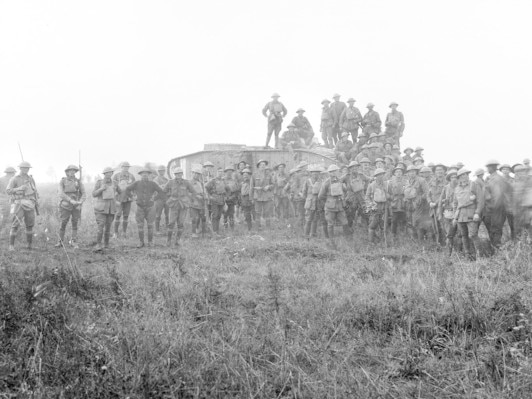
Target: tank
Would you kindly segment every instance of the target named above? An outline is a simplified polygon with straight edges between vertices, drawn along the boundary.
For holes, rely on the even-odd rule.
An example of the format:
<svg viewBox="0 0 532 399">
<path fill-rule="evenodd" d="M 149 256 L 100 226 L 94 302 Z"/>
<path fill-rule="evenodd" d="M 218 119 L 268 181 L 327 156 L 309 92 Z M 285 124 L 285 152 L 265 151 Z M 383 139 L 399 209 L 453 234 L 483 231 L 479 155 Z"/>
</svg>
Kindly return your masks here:
<svg viewBox="0 0 532 399">
<path fill-rule="evenodd" d="M 212 162 L 216 168 L 224 168 L 228 166 L 232 166 L 236 169 L 239 162 L 243 161 L 250 165 L 254 169 L 258 161 L 263 159 L 268 161 L 269 165 L 273 167 L 281 163 L 286 164 L 286 169 L 289 170 L 293 168 L 302 161 L 312 164 L 318 164 L 326 167 L 337 162 L 332 149 L 318 146 L 308 149 L 297 149 L 292 151 L 288 151 L 277 149 L 265 149 L 262 147 L 256 147 L 237 144 L 204 144 L 204 151 L 201 151 L 177 157 L 170 160 L 167 166 L 168 176 L 173 177 L 171 171 L 174 166 L 180 166 L 184 172 L 185 178 L 191 178 L 191 168 L 195 165 L 202 165 L 208 161 Z"/>
</svg>

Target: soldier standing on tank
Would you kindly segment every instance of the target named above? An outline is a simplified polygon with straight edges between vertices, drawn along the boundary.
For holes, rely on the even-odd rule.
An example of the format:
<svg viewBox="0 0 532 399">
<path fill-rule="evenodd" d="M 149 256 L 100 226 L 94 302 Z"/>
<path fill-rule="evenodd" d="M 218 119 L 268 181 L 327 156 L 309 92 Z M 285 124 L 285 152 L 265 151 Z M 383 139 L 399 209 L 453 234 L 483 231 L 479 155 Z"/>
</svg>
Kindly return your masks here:
<svg viewBox="0 0 532 399">
<path fill-rule="evenodd" d="M 314 136 L 314 132 L 312 127 L 308 119 L 304 116 L 305 110 L 300 108 L 296 111 L 297 115 L 293 118 L 291 123 L 295 126 L 296 131 L 300 138 L 304 140 L 306 146 L 308 147 L 312 144 L 312 139 Z"/>
<path fill-rule="evenodd" d="M 117 203 L 116 199 L 120 193 L 121 189 L 116 181 L 112 180 L 113 169 L 107 166 L 103 171 L 103 179 L 97 180 L 93 190 L 92 195 L 97 201 L 94 205 L 94 209 L 97 226 L 97 234 L 95 242 L 96 246 L 95 250 L 98 251 L 102 250 L 102 237 L 104 241 L 104 248 L 109 248 L 109 242 L 111 226 L 117 211 Z"/>
<path fill-rule="evenodd" d="M 350 97 L 347 102 L 348 106 L 343 110 L 340 116 L 340 126 L 344 132 L 348 132 L 351 136 L 353 143 L 357 142 L 359 128 L 363 118 L 358 108 L 354 106 L 356 100 Z"/>
<path fill-rule="evenodd" d="M 28 174 L 31 167 L 30 163 L 23 161 L 19 166 L 20 173 L 11 178 L 6 188 L 6 192 L 10 197 L 12 221 L 9 237 L 9 251 L 14 250 L 14 243 L 18 229 L 23 222 L 26 230 L 27 248 L 32 250 L 33 231 L 37 210 L 39 197 L 33 177 Z"/>
<path fill-rule="evenodd" d="M 391 112 L 387 114 L 385 122 L 385 134 L 388 139 L 393 141 L 393 143 L 399 145 L 400 137 L 402 137 L 405 126 L 403 114 L 397 110 L 398 105 L 396 102 L 392 102 L 389 107 L 391 108 Z"/>
<path fill-rule="evenodd" d="M 153 244 L 153 227 L 155 219 L 155 205 L 153 199 L 155 195 L 164 195 L 162 188 L 155 182 L 150 180 L 151 170 L 145 167 L 138 172 L 141 177 L 141 179 L 130 184 L 126 189 L 126 194 L 136 193 L 136 220 L 140 244 L 139 244 L 138 248 L 143 248 L 145 245 L 144 225 L 146 221 L 147 229 L 148 246 L 151 247 Z"/>
<path fill-rule="evenodd" d="M 269 144 L 272 134 L 275 134 L 275 148 L 278 148 L 279 144 L 278 142 L 279 134 L 281 130 L 283 119 L 287 114 L 287 109 L 282 103 L 278 101 L 280 95 L 276 93 L 271 95 L 272 101 L 268 102 L 262 110 L 262 114 L 268 119 L 267 134 L 266 143 L 265 148 L 269 148 Z"/>
<path fill-rule="evenodd" d="M 177 231 L 175 244 L 177 247 L 184 230 L 184 224 L 187 210 L 191 203 L 191 197 L 194 201 L 197 195 L 196 191 L 191 183 L 183 178 L 183 169 L 180 167 L 175 167 L 171 170 L 174 176 L 165 186 L 163 190 L 167 199 L 167 204 L 170 211 L 167 235 L 167 246 L 171 246 L 173 233 L 177 224 Z M 195 232 L 194 225 L 193 226 L 193 232 Z M 201 174 L 201 169 L 199 169 L 199 173 Z"/>
<path fill-rule="evenodd" d="M 155 232 L 160 234 L 160 224 L 163 212 L 164 212 L 165 222 L 165 226 L 168 227 L 169 221 L 169 208 L 166 202 L 167 199 L 163 191 L 162 193 L 156 195 L 155 202 Z M 165 187 L 169 180 L 165 175 L 166 173 L 166 168 L 164 165 L 160 165 L 157 169 L 157 176 L 152 180 L 156 183 L 163 189 Z"/>
<path fill-rule="evenodd" d="M 369 137 L 373 133 L 380 133 L 382 124 L 379 113 L 373 110 L 374 104 L 370 102 L 367 105 L 368 112 L 364 115 L 361 123 L 362 127 L 362 131 L 365 136 Z"/>
<path fill-rule="evenodd" d="M 113 175 L 113 182 L 120 188 L 120 192 L 117 197 L 117 208 L 115 217 L 114 234 L 114 238 L 117 238 L 119 234 L 119 229 L 121 218 L 123 218 L 122 225 L 122 230 L 124 237 L 126 236 L 128 224 L 128 220 L 131 209 L 131 205 L 133 200 L 131 194 L 126 193 L 126 187 L 135 181 L 135 177 L 129 172 L 130 164 L 126 161 L 121 163 L 121 171 Z"/>
<path fill-rule="evenodd" d="M 75 174 L 80 170 L 76 165 L 69 165 L 65 170 L 66 176 L 61 179 L 59 186 L 59 192 L 60 202 L 59 207 L 61 224 L 59 232 L 59 240 L 55 247 L 62 247 L 64 244 L 64 238 L 67 224 L 71 219 L 72 231 L 71 244 L 74 248 L 78 248 L 77 240 L 78 232 L 78 223 L 81 218 L 81 211 L 83 202 L 86 200 L 86 194 L 84 186 L 80 179 L 76 178 Z"/>
<path fill-rule="evenodd" d="M 330 102 L 327 98 L 321 101 L 322 106 L 323 104 L 321 116 L 320 131 L 322 134 L 322 139 L 324 143 L 327 148 L 334 148 L 333 131 L 334 119 L 332 114 L 332 110 L 330 106 Z"/>
<path fill-rule="evenodd" d="M 6 193 L 6 189 L 11 178 L 15 176 L 16 170 L 12 167 L 7 167 L 4 171 L 5 175 L 0 178 L 0 231 L 3 230 L 4 226 L 8 223 L 9 219 L 10 210 L 9 197 Z"/>
<path fill-rule="evenodd" d="M 331 114 L 333 118 L 333 124 L 332 131 L 333 143 L 334 145 L 339 141 L 340 135 L 342 129 L 340 123 L 340 117 L 345 108 L 347 107 L 345 103 L 340 101 L 340 94 L 334 94 L 333 97 L 334 102 L 331 105 Z"/>
</svg>

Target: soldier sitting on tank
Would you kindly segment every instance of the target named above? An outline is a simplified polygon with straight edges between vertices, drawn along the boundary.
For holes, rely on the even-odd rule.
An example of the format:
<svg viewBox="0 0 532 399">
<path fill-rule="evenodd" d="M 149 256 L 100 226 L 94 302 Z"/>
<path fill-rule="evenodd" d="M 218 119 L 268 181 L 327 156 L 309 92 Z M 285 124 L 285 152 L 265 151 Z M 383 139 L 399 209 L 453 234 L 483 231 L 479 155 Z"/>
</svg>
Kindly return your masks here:
<svg viewBox="0 0 532 399">
<path fill-rule="evenodd" d="M 301 148 L 306 148 L 305 142 L 299 135 L 296 130 L 296 126 L 292 122 L 287 126 L 288 130 L 283 133 L 280 140 L 282 150 L 290 150 Z"/>
</svg>

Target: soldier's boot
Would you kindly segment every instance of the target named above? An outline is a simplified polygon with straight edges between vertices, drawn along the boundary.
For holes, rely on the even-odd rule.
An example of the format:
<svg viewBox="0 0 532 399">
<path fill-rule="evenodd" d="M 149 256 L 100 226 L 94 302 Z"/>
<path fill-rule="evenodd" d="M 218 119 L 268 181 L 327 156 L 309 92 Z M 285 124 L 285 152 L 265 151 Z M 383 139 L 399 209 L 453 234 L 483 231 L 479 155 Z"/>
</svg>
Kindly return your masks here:
<svg viewBox="0 0 532 399">
<path fill-rule="evenodd" d="M 463 250 L 469 257 L 471 253 L 471 243 L 469 242 L 469 238 L 466 236 L 462 236 L 462 244 Z"/>
<path fill-rule="evenodd" d="M 329 232 L 327 224 L 323 224 L 322 226 L 325 238 L 329 238 Z"/>
<path fill-rule="evenodd" d="M 97 234 L 94 251 L 101 251 L 102 249 L 102 243 L 103 233 L 102 231 L 98 231 Z"/>
<path fill-rule="evenodd" d="M 124 239 L 126 236 L 128 224 L 128 219 L 124 218 L 122 226 L 123 233 Z"/>
<path fill-rule="evenodd" d="M 375 243 L 376 241 L 376 231 L 373 229 L 369 229 L 368 232 L 368 238 L 371 243 Z"/>
<path fill-rule="evenodd" d="M 73 248 L 77 249 L 79 248 L 78 241 L 78 230 L 73 228 L 72 232 L 71 245 Z"/>
<path fill-rule="evenodd" d="M 171 230 L 170 229 L 167 233 L 167 240 L 166 244 L 169 248 L 171 246 L 172 240 L 173 231 Z"/>
<path fill-rule="evenodd" d="M 64 242 L 65 230 L 60 230 L 59 233 L 59 239 L 57 243 L 55 245 L 56 248 L 62 247 Z"/>
<path fill-rule="evenodd" d="M 311 224 L 311 237 L 317 237 L 317 222 L 315 219 Z"/>
<path fill-rule="evenodd" d="M 16 235 L 12 234 L 10 234 L 9 239 L 9 251 L 14 251 L 14 246 Z"/>
<path fill-rule="evenodd" d="M 148 230 L 147 234 L 148 238 L 148 246 L 151 247 L 153 246 L 153 234 L 154 236 L 153 228 L 152 226 L 148 226 Z"/>
<path fill-rule="evenodd" d="M 470 249 L 475 261 L 480 255 L 480 240 L 478 236 L 471 238 L 471 240 Z"/>
<path fill-rule="evenodd" d="M 137 247 L 137 248 L 141 248 L 145 246 L 144 235 L 144 231 L 139 229 L 138 234 L 140 243 Z"/>
<path fill-rule="evenodd" d="M 33 235 L 33 233 L 26 233 L 27 244 L 27 248 L 30 250 L 32 249 Z"/>
<path fill-rule="evenodd" d="M 310 238 L 310 235 L 312 223 L 311 221 L 306 221 L 304 233 L 305 238 L 308 239 Z"/>
</svg>

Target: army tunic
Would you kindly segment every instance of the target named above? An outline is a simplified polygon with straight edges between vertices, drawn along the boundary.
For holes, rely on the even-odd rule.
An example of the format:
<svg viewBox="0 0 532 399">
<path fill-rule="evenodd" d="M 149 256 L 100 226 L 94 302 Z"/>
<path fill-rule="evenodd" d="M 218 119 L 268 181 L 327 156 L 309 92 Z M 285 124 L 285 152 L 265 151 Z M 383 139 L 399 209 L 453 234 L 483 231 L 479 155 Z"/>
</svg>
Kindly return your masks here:
<svg viewBox="0 0 532 399">
<path fill-rule="evenodd" d="M 370 216 L 369 227 L 370 231 L 375 230 L 383 223 L 383 217 L 386 209 L 388 197 L 387 194 L 387 188 L 384 180 L 381 181 L 375 180 L 369 184 L 366 193 L 366 207 L 370 212 Z"/>
<path fill-rule="evenodd" d="M 308 119 L 304 116 L 297 115 L 292 119 L 292 123 L 296 126 L 296 131 L 300 138 L 303 139 L 306 145 L 309 145 L 314 135 L 313 129 Z"/>
<path fill-rule="evenodd" d="M 334 227 L 335 224 L 346 226 L 348 222 L 346 216 L 343 202 L 344 200 L 345 190 L 341 181 L 337 178 L 333 176 L 326 180 L 323 184 L 318 195 L 319 200 L 325 200 L 325 205 L 324 207 L 326 220 L 329 227 Z"/>
<path fill-rule="evenodd" d="M 356 141 L 358 134 L 358 130 L 363 118 L 358 108 L 350 106 L 345 108 L 342 112 L 340 116 L 339 123 L 342 128 L 347 132 L 351 133 L 353 140 Z"/>
<path fill-rule="evenodd" d="M 444 189 L 447 183 L 446 184 L 445 176 L 439 179 L 434 177 L 428 184 L 427 200 L 429 204 L 434 202 L 435 206 L 430 209 L 430 213 L 431 217 L 435 212 L 438 217 L 441 213 L 438 208 L 441 196 Z"/>
<path fill-rule="evenodd" d="M 345 141 L 341 140 L 336 143 L 334 150 L 336 156 L 339 161 L 345 164 L 348 164 L 351 156 L 351 151 L 353 147 L 353 143 L 349 140 Z"/>
<path fill-rule="evenodd" d="M 18 174 L 11 178 L 6 189 L 6 193 L 10 196 L 11 210 L 10 212 L 13 218 L 10 235 L 16 235 L 16 232 L 22 221 L 24 221 L 27 234 L 31 234 L 35 221 L 37 201 L 39 197 L 36 188 L 35 183 L 32 177 L 28 175 Z M 21 186 L 25 189 L 20 190 Z"/>
<path fill-rule="evenodd" d="M 321 183 L 318 179 L 314 181 L 309 177 L 305 182 L 303 186 L 302 195 L 305 199 L 304 207 L 305 211 L 305 221 L 310 222 L 317 220 L 318 216 L 318 195 L 321 187 Z"/>
<path fill-rule="evenodd" d="M 388 113 L 385 121 L 385 133 L 388 138 L 393 138 L 395 143 L 398 144 L 399 142 L 399 138 L 402 137 L 405 126 L 404 121 L 404 117 L 402 113 L 398 111 L 393 111 Z"/>
<path fill-rule="evenodd" d="M 212 221 L 214 233 L 219 231 L 219 223 L 222 216 L 226 198 L 228 197 L 229 193 L 228 189 L 222 177 L 216 177 L 210 181 L 204 186 L 209 195 L 212 215 Z"/>
<path fill-rule="evenodd" d="M 407 223 L 410 223 L 413 228 L 417 229 L 422 228 L 426 228 L 431 225 L 429 214 L 429 207 L 426 198 L 428 190 L 428 185 L 426 181 L 418 176 L 411 178 L 407 178 L 405 186 L 405 200 L 407 215 Z"/>
<path fill-rule="evenodd" d="M 363 117 L 361 124 L 363 128 L 362 127 L 362 132 L 369 137 L 373 133 L 380 133 L 382 124 L 379 113 L 373 110 L 369 110 Z"/>
<path fill-rule="evenodd" d="M 69 220 L 72 219 L 72 240 L 76 241 L 77 235 L 78 222 L 81 217 L 81 205 L 86 199 L 86 192 L 83 183 L 75 177 L 63 177 L 60 182 L 59 187 L 60 204 L 59 205 L 61 225 L 60 228 L 60 240 L 63 241 L 66 228 Z M 80 202 L 80 204 L 72 204 L 72 201 Z"/>
<path fill-rule="evenodd" d="M 334 124 L 334 118 L 330 106 L 324 105 L 322 109 L 321 117 L 320 130 L 322 134 L 322 139 L 328 148 L 333 145 L 332 129 Z"/>
<path fill-rule="evenodd" d="M 166 195 L 163 190 L 163 192 L 156 195 L 155 200 L 155 225 L 157 232 L 160 227 L 160 221 L 164 211 L 166 225 L 170 224 L 169 223 L 169 208 L 166 202 Z M 169 179 L 164 176 L 157 175 L 153 181 L 158 184 L 161 188 L 165 187 L 169 180 Z"/>
<path fill-rule="evenodd" d="M 256 213 L 258 218 L 262 215 L 267 221 L 272 216 L 273 206 L 273 196 L 274 182 L 272 176 L 265 171 L 259 171 L 253 178 L 253 195 Z"/>
<path fill-rule="evenodd" d="M 191 197 L 195 199 L 196 191 L 190 181 L 177 177 L 168 181 L 163 190 L 167 199 L 166 203 L 170 210 L 170 214 L 168 227 L 169 231 L 173 231 L 176 224 L 177 224 L 177 233 L 178 237 L 181 235 L 184 229 L 184 223 L 187 210 L 191 203 Z"/>
</svg>

